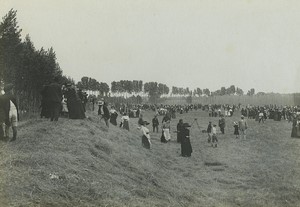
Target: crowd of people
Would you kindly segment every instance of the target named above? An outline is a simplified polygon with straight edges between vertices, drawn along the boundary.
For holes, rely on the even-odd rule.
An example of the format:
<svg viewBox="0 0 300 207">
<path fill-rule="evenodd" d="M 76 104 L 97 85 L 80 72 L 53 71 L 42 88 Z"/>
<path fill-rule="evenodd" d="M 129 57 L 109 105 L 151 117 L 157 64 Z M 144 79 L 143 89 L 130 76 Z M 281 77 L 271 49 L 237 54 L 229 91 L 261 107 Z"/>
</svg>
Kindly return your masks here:
<svg viewBox="0 0 300 207">
<path fill-rule="evenodd" d="M 142 111 L 148 110 L 154 112 L 154 116 L 152 120 L 152 129 L 153 133 L 158 133 L 161 127 L 161 134 L 160 139 L 162 143 L 167 143 L 171 141 L 171 119 L 175 119 L 177 114 L 189 113 L 194 110 L 202 110 L 208 112 L 208 117 L 219 117 L 218 123 L 213 124 L 209 122 L 206 132 L 208 135 L 208 141 L 213 147 L 217 147 L 218 139 L 218 126 L 220 130 L 220 134 L 225 134 L 226 117 L 232 117 L 235 111 L 241 111 L 241 119 L 237 122 L 233 122 L 233 133 L 236 137 L 246 139 L 246 134 L 248 126 L 245 117 L 249 119 L 254 119 L 260 123 L 264 123 L 268 119 L 274 119 L 275 121 L 286 120 L 292 123 L 292 130 L 291 137 L 300 137 L 300 107 L 268 105 L 262 106 L 250 106 L 242 107 L 241 104 L 237 105 L 221 104 L 217 105 L 188 104 L 182 105 L 176 104 L 172 105 L 154 104 L 131 104 L 119 103 L 109 104 L 102 98 L 99 99 L 95 96 L 89 95 L 71 84 L 60 85 L 56 78 L 52 83 L 44 86 L 41 92 L 41 117 L 50 119 L 50 121 L 58 121 L 59 117 L 62 116 L 72 119 L 84 119 L 88 104 L 92 106 L 93 112 L 97 103 L 98 107 L 98 114 L 101 120 L 103 119 L 107 127 L 111 124 L 122 128 L 129 131 L 130 127 L 129 122 L 130 118 L 138 118 L 138 126 L 142 133 L 142 146 L 150 150 L 151 146 L 150 131 L 147 127 L 150 123 L 144 120 Z M 9 127 L 12 127 L 13 135 L 11 141 L 16 140 L 17 132 L 17 125 L 19 117 L 18 112 L 18 106 L 16 98 L 13 94 L 13 86 L 9 84 L 4 87 L 5 94 L 0 96 L 0 137 L 3 139 L 9 139 Z M 189 127 L 192 126 L 188 123 L 184 123 L 183 119 L 179 119 L 176 130 L 177 136 L 177 142 L 181 144 L 181 155 L 190 157 L 192 152 Z M 163 116 L 161 124 L 158 118 L 158 116 Z M 120 117 L 120 122 L 118 125 L 118 117 Z"/>
</svg>

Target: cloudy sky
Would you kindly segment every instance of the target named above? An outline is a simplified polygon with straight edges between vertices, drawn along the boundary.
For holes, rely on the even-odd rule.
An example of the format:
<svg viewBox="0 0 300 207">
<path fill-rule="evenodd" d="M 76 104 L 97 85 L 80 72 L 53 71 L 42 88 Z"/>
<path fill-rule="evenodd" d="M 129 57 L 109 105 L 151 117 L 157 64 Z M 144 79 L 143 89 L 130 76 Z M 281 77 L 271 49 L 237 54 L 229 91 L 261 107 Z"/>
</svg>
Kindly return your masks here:
<svg viewBox="0 0 300 207">
<path fill-rule="evenodd" d="M 300 1 L 296 0 L 125 0 L 25 0 L 0 0 L 0 13 L 2 17 L 12 8 L 18 11 L 17 17 L 23 36 L 29 34 L 37 49 L 54 47 L 58 61 L 65 75 L 73 77 L 77 82 L 83 76 L 88 76 L 109 84 L 114 80 L 130 80 L 157 81 L 172 86 L 196 88 L 197 87 L 217 90 L 223 86 L 228 87 L 233 84 L 246 91 L 253 87 L 256 91 L 289 93 L 300 91 Z"/>
</svg>

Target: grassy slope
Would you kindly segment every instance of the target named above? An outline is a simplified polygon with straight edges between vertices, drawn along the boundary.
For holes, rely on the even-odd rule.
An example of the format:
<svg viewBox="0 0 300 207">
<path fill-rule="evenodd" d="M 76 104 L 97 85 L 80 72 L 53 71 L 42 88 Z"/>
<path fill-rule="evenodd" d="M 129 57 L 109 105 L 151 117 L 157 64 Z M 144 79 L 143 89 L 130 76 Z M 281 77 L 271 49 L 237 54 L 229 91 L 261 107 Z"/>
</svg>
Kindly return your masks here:
<svg viewBox="0 0 300 207">
<path fill-rule="evenodd" d="M 171 143 L 163 144 L 159 141 L 160 134 L 151 134 L 153 145 L 151 150 L 146 150 L 141 147 L 140 133 L 136 128 L 137 119 L 131 119 L 131 131 L 127 132 L 117 127 L 111 126 L 109 130 L 98 119 L 95 115 L 90 114 L 90 118 L 85 120 L 74 120 L 60 119 L 57 124 L 41 119 L 32 119 L 20 123 L 19 138 L 15 143 L 0 143 L 1 158 L 0 163 L 0 186 L 3 190 L 0 194 L 0 206 L 25 206 L 250 206 L 299 206 L 300 200 L 300 139 L 290 139 L 290 125 L 284 121 L 280 122 L 269 121 L 263 125 L 249 119 L 248 140 L 236 140 L 232 134 L 233 130 L 232 122 L 239 117 L 227 118 L 226 135 L 219 135 L 219 148 L 211 148 L 206 142 L 206 134 L 201 133 L 196 124 L 191 128 L 191 134 L 193 153 L 191 158 L 180 157 L 180 146 L 175 141 L 175 133 Z M 197 116 L 200 127 L 206 128 L 209 119 L 216 123 L 218 118 L 210 118 L 204 113 L 199 111 L 181 115 L 171 122 L 173 132 L 180 117 L 191 123 Z M 145 112 L 145 119 L 151 122 L 152 112 Z M 55 174 L 57 178 L 50 179 L 50 174 Z"/>
</svg>

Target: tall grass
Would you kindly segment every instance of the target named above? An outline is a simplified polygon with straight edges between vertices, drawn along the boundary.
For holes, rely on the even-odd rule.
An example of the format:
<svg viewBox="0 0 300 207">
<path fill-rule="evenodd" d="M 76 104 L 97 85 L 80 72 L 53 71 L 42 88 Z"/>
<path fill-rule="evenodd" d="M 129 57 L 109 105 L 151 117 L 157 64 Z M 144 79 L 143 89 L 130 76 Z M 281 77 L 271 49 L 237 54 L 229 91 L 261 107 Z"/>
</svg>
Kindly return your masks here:
<svg viewBox="0 0 300 207">
<path fill-rule="evenodd" d="M 286 122 L 276 122 L 268 120 L 263 126 L 252 120 L 248 120 L 250 127 L 247 140 L 234 139 L 232 122 L 238 120 L 238 115 L 226 119 L 225 135 L 218 134 L 219 142 L 218 148 L 211 148 L 207 141 L 207 135 L 200 130 L 205 129 L 209 120 L 217 124 L 218 118 L 208 116 L 205 112 L 193 111 L 187 114 L 178 115 L 172 122 L 171 128 L 172 134 L 172 141 L 166 144 L 160 143 L 160 133 L 151 133 L 152 143 L 151 150 L 144 149 L 141 144 L 140 132 L 137 128 L 137 119 L 130 119 L 130 131 L 123 130 L 118 127 L 112 126 L 108 129 L 103 122 L 93 113 L 88 113 L 89 118 L 82 120 L 70 120 L 62 118 L 56 123 L 36 117 L 20 122 L 18 141 L 11 143 L 0 143 L 1 154 L 0 187 L 4 190 L 0 192 L 0 199 L 7 206 L 250 206 L 299 206 L 300 200 L 300 161 L 299 140 L 290 138 L 290 125 Z M 175 140 L 176 125 L 181 117 L 186 122 L 192 123 L 194 118 L 198 118 L 199 128 L 195 123 L 191 129 L 191 140 L 193 148 L 192 158 L 180 157 L 180 146 Z M 150 122 L 154 113 L 147 110 L 144 114 L 144 119 Z"/>
</svg>

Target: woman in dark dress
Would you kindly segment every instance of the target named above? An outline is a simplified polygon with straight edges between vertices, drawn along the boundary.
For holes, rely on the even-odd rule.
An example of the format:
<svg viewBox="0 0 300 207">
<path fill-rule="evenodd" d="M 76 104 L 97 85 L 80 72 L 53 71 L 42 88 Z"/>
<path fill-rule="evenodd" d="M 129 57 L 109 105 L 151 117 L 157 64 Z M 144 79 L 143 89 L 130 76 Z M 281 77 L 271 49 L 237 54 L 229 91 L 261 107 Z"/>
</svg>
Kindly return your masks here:
<svg viewBox="0 0 300 207">
<path fill-rule="evenodd" d="M 67 99 L 67 106 L 69 114 L 69 118 L 72 119 L 83 119 L 85 118 L 85 114 L 83 108 L 83 107 L 76 91 L 74 86 L 67 86 L 67 90 L 65 93 L 65 95 Z"/>
<path fill-rule="evenodd" d="M 298 133 L 297 134 L 298 130 L 298 126 L 299 128 L 297 121 L 299 118 L 298 116 L 298 119 L 296 115 L 294 115 L 292 127 L 292 130 L 291 137 L 295 138 L 299 138 L 300 137 Z"/>
<path fill-rule="evenodd" d="M 192 148 L 190 140 L 190 132 L 188 128 L 192 126 L 187 123 L 184 123 L 183 126 L 181 145 L 181 156 L 186 157 L 190 157 L 192 152 Z"/>
<path fill-rule="evenodd" d="M 180 119 L 178 124 L 177 125 L 177 142 L 180 143 L 181 143 L 182 135 L 183 121 L 184 120 Z"/>
<path fill-rule="evenodd" d="M 115 126 L 117 126 L 117 120 L 118 114 L 116 110 L 114 108 L 113 106 L 110 112 L 110 123 Z"/>
</svg>

